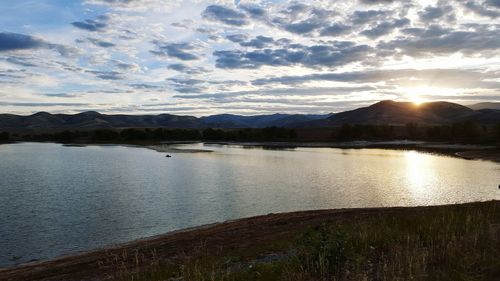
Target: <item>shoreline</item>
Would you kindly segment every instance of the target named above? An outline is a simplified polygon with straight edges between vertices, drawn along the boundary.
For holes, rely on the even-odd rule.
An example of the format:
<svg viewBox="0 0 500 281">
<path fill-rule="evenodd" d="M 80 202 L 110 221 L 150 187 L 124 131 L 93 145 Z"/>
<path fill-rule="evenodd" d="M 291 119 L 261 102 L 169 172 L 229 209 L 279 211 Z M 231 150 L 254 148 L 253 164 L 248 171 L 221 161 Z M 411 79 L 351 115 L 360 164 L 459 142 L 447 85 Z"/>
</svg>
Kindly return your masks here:
<svg viewBox="0 0 500 281">
<path fill-rule="evenodd" d="M 434 143 L 419 141 L 382 141 L 378 142 L 366 141 L 355 141 L 351 142 L 264 142 L 202 142 L 211 145 L 233 145 L 245 147 L 256 147 L 276 149 L 307 148 L 327 148 L 350 149 L 380 149 L 403 150 L 413 150 L 422 152 L 426 152 L 455 157 L 467 160 L 479 160 L 490 161 L 500 163 L 500 149 L 493 145 L 460 144 L 438 143 Z"/>
<path fill-rule="evenodd" d="M 357 221 L 372 218 L 376 216 L 387 216 L 395 219 L 420 214 L 434 210 L 455 210 L 487 206 L 500 208 L 500 201 L 496 200 L 491 201 L 454 204 L 435 206 L 401 207 L 389 207 L 342 209 L 329 209 L 271 214 L 239 219 L 216 223 L 170 232 L 160 235 L 136 240 L 122 244 L 80 253 L 59 257 L 51 260 L 32 262 L 9 268 L 0 268 L 0 280 L 9 280 L 13 281 L 22 280 L 103 280 L 116 273 L 117 267 L 112 261 L 118 257 L 125 266 L 129 266 L 139 272 L 146 270 L 152 261 L 160 261 L 174 264 L 182 255 L 188 255 L 197 250 L 198 245 L 205 245 L 207 251 L 213 251 L 224 248 L 249 253 L 258 243 L 262 244 L 289 239 L 302 232 L 325 223 L 352 221 Z M 142 256 L 139 263 L 137 256 Z"/>
<path fill-rule="evenodd" d="M 459 158 L 467 160 L 476 160 L 491 161 L 496 163 L 500 163 L 500 148 L 494 145 L 464 144 L 457 144 L 441 142 L 410 141 L 406 140 L 398 141 L 361 141 L 339 142 L 243 142 L 221 141 L 194 141 L 172 141 L 158 142 L 136 143 L 60 143 L 64 146 L 73 147 L 81 147 L 97 145 L 112 145 L 130 147 L 134 147 L 150 149 L 162 153 L 210 153 L 215 151 L 208 149 L 187 149 L 174 147 L 175 145 L 184 144 L 194 144 L 201 143 L 207 145 L 225 145 L 230 146 L 253 147 L 272 149 L 314 148 L 362 149 L 379 149 L 402 150 L 412 150 L 431 153 Z M 24 142 L 12 142 L 9 144 L 22 143 Z M 50 143 L 57 143 L 59 142 L 47 142 Z"/>
</svg>

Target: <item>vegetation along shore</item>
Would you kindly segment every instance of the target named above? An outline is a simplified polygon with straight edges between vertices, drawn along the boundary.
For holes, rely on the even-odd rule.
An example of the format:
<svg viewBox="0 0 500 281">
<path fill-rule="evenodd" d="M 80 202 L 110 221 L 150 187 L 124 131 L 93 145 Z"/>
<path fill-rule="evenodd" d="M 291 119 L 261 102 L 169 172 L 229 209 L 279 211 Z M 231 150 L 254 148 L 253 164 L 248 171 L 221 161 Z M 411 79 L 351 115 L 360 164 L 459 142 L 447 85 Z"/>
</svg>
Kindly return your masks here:
<svg viewBox="0 0 500 281">
<path fill-rule="evenodd" d="M 0 270 L 0 280 L 207 280 L 492 280 L 496 280 L 500 274 L 500 201 L 483 202 L 453 205 L 422 207 L 405 207 L 325 210 L 272 214 L 221 223 L 175 232 L 114 247 L 60 258 L 44 262 L 36 262 L 9 269 Z"/>
</svg>

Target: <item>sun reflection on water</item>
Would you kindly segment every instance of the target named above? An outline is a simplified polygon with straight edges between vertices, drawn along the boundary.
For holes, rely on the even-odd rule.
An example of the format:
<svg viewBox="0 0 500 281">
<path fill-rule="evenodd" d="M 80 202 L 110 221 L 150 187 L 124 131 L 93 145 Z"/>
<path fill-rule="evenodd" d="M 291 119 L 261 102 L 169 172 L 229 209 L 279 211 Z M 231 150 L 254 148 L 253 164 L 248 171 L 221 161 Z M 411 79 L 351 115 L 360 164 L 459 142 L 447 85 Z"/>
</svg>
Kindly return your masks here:
<svg viewBox="0 0 500 281">
<path fill-rule="evenodd" d="M 434 168 L 433 158 L 426 154 L 415 151 L 409 151 L 405 153 L 406 163 L 406 178 L 408 189 L 416 201 L 429 200 L 435 195 L 436 189 L 435 181 L 437 172 Z"/>
</svg>

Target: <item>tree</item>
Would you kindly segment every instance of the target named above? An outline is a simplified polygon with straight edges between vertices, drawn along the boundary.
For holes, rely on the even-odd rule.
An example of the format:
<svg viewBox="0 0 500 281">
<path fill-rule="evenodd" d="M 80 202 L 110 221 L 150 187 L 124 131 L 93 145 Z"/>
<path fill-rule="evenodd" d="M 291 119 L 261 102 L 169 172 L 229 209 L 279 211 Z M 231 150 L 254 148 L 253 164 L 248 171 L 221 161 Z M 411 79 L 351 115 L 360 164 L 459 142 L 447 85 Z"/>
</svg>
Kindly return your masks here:
<svg viewBox="0 0 500 281">
<path fill-rule="evenodd" d="M 407 133 L 410 138 L 414 138 L 418 137 L 418 125 L 415 123 L 407 123 L 406 126 Z"/>
<path fill-rule="evenodd" d="M 7 132 L 4 132 L 0 133 L 0 142 L 5 142 L 9 140 L 10 138 L 10 134 Z"/>
</svg>

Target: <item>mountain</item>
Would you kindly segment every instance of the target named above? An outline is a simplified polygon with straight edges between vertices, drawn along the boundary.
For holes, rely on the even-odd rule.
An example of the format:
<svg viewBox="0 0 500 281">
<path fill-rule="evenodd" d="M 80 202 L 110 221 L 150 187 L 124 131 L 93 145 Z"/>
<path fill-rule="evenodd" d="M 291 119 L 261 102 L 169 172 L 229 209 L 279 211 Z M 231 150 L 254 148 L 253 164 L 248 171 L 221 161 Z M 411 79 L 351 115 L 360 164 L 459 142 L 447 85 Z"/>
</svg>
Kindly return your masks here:
<svg viewBox="0 0 500 281">
<path fill-rule="evenodd" d="M 483 103 L 478 103 L 470 105 L 468 105 L 466 106 L 474 110 L 489 109 L 491 109 L 500 110 L 500 102 L 481 102 Z"/>
<path fill-rule="evenodd" d="M 73 115 L 63 114 L 53 114 L 42 112 L 27 116 L 22 116 L 7 114 L 0 115 L 0 129 L 70 129 L 93 128 L 116 128 L 139 127 L 164 127 L 187 128 L 195 128 L 200 127 L 200 122 L 198 118 L 190 116 L 180 116 L 167 114 L 153 115 L 109 115 L 101 114 L 97 112 L 90 111 Z"/>
<path fill-rule="evenodd" d="M 281 114 L 246 116 L 227 114 L 214 115 L 205 117 L 181 116 L 168 114 L 152 115 L 107 115 L 92 111 L 72 115 L 64 114 L 53 114 L 42 112 L 27 116 L 23 116 L 8 114 L 0 114 L 0 130 L 68 129 L 97 128 L 137 128 L 144 127 L 187 128 L 261 128 L 274 126 L 279 127 L 297 128 L 341 126 L 343 124 L 373 124 L 404 125 L 408 123 L 417 123 L 423 125 L 446 125 L 470 120 L 483 124 L 493 124 L 500 123 L 500 110 L 492 109 L 486 109 L 474 110 L 468 107 L 454 103 L 446 102 L 429 102 L 418 105 L 408 102 L 382 101 L 370 106 L 334 114 L 320 115 L 288 114 Z"/>
<path fill-rule="evenodd" d="M 338 113 L 324 120 L 317 122 L 311 122 L 309 126 L 338 126 L 344 124 L 376 124 L 403 125 L 409 123 L 416 123 L 424 125 L 446 125 L 464 121 L 471 120 L 485 124 L 490 124 L 500 122 L 500 111 L 492 110 L 484 110 L 476 111 L 470 108 L 455 103 L 445 102 L 429 102 L 418 105 L 409 102 L 382 101 L 367 107 L 359 108 L 354 110 Z"/>
<path fill-rule="evenodd" d="M 331 114 L 322 115 L 286 114 L 259 115 L 253 116 L 246 116 L 227 114 L 222 114 L 218 115 L 214 115 L 200 118 L 207 127 L 228 128 L 261 128 L 274 126 L 279 127 L 285 127 L 294 126 L 294 124 L 327 118 L 331 116 Z"/>
<path fill-rule="evenodd" d="M 182 128 L 204 128 L 208 127 L 219 128 L 261 128 L 274 126 L 281 127 L 293 126 L 298 123 L 327 118 L 332 115 L 320 115 L 282 114 L 245 116 L 226 114 L 216 115 L 198 118 L 191 116 L 181 116 L 168 114 L 152 115 L 107 115 L 92 111 L 72 115 L 64 114 L 52 114 L 45 112 L 41 112 L 27 116 L 21 116 L 9 114 L 0 114 L 0 129 L 7 130 L 11 130 L 60 129 L 110 128 L 155 127 Z"/>
</svg>

